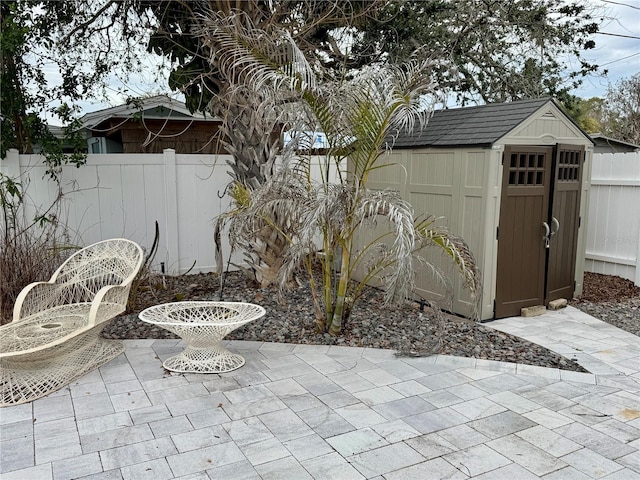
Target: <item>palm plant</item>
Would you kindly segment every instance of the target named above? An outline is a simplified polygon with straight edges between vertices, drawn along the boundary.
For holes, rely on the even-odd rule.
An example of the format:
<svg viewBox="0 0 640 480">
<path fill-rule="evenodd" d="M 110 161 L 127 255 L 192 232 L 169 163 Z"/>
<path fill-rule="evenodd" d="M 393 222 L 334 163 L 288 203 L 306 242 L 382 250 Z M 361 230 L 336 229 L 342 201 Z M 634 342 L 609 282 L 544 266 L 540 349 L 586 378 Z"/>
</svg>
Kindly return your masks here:
<svg viewBox="0 0 640 480">
<path fill-rule="evenodd" d="M 454 261 L 473 294 L 479 293 L 479 275 L 472 254 L 464 241 L 436 224 L 432 217 L 415 219 L 410 205 L 393 190 L 374 191 L 367 188 L 367 180 L 372 172 L 381 167 L 378 161 L 385 151 L 395 132 L 426 120 L 432 109 L 423 100 L 434 90 L 429 75 L 430 64 L 423 62 L 414 62 L 400 67 L 369 68 L 350 81 L 327 82 L 321 87 L 300 89 L 300 100 L 297 104 L 296 117 L 324 133 L 329 144 L 320 160 L 320 174 L 314 177 L 312 157 L 296 155 L 289 150 L 285 155 L 285 165 L 264 184 L 251 192 L 249 203 L 241 215 L 235 215 L 231 232 L 233 243 L 246 242 L 255 230 L 255 219 L 269 222 L 287 235 L 288 244 L 279 277 L 281 285 L 286 285 L 293 271 L 304 264 L 310 278 L 318 330 L 335 335 L 340 333 L 352 310 L 369 283 L 374 282 L 385 286 L 387 302 L 404 299 L 410 294 L 413 283 L 413 265 L 415 260 L 423 260 L 417 253 L 428 244 L 438 247 Z M 383 217 L 392 228 L 363 246 L 360 241 L 362 230 Z M 320 280 L 314 274 L 313 267 L 316 250 L 322 250 Z M 333 181 L 332 172 L 338 177 Z M 353 280 L 358 273 L 359 281 Z"/>
<path fill-rule="evenodd" d="M 472 293 L 477 296 L 479 288 L 479 273 L 471 252 L 462 239 L 437 226 L 431 217 L 414 219 L 412 207 L 393 190 L 373 191 L 366 187 L 370 173 L 381 167 L 378 162 L 398 132 L 425 123 L 432 111 L 433 102 L 426 101 L 436 89 L 431 77 L 432 65 L 427 61 L 413 61 L 401 66 L 368 67 L 350 79 L 318 80 L 318 69 L 308 63 L 290 36 L 281 31 L 266 32 L 253 26 L 247 17 L 232 18 L 228 16 L 212 19 L 201 33 L 214 42 L 219 65 L 223 66 L 228 78 L 235 82 L 256 101 L 255 111 L 268 112 L 280 125 L 294 133 L 301 130 L 321 130 L 326 137 L 328 145 L 320 159 L 319 172 L 314 173 L 310 156 L 297 154 L 294 142 L 282 152 L 282 166 L 266 176 L 266 181 L 249 189 L 236 181 L 233 190 L 238 208 L 229 214 L 231 244 L 254 252 L 269 244 L 267 237 L 277 234 L 281 255 L 272 265 L 277 265 L 279 285 L 286 286 L 299 267 L 305 266 L 310 279 L 318 330 L 338 335 L 366 286 L 375 281 L 386 287 L 386 301 L 403 300 L 410 294 L 413 283 L 413 266 L 420 250 L 428 245 L 436 246 L 452 259 Z M 382 217 L 392 228 L 365 245 L 358 243 L 362 230 Z M 318 249 L 322 251 L 320 279 L 316 278 L 313 267 Z M 360 280 L 352 281 L 357 272 Z"/>
</svg>

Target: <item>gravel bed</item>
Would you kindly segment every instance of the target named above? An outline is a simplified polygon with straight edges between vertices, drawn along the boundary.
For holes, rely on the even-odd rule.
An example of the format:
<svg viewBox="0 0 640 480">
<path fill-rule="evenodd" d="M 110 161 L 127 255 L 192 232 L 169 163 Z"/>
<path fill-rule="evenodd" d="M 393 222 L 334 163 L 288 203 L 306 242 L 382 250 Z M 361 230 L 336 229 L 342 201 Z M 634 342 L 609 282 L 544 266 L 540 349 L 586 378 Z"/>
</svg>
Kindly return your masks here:
<svg viewBox="0 0 640 480">
<path fill-rule="evenodd" d="M 576 371 L 586 371 L 578 364 L 547 349 L 517 337 L 490 329 L 482 324 L 447 315 L 438 320 L 438 315 L 427 307 L 423 312 L 418 304 L 408 302 L 400 306 L 384 307 L 381 293 L 372 288 L 356 307 L 342 335 L 337 337 L 317 333 L 309 287 L 305 285 L 292 289 L 282 299 L 274 287 L 259 289 L 238 272 L 230 272 L 225 282 L 223 300 L 257 303 L 264 307 L 268 313 L 261 319 L 250 323 L 228 335 L 227 339 L 281 342 L 287 343 L 337 345 L 394 349 L 401 355 L 424 356 L 434 353 L 512 362 Z M 117 318 L 102 331 L 106 338 L 130 339 L 149 338 L 176 338 L 173 334 L 161 328 L 144 323 L 137 318 L 137 313 L 148 306 L 172 301 L 195 300 L 220 300 L 218 277 L 212 274 L 199 274 L 176 277 L 157 278 L 153 286 L 140 293 L 139 305 L 135 312 Z M 571 302 L 584 311 L 638 335 L 638 310 L 640 299 L 639 295 L 621 300 L 611 300 L 611 294 L 604 300 L 586 295 L 584 299 Z"/>
<path fill-rule="evenodd" d="M 632 298 L 616 301 L 597 303 L 586 301 L 572 303 L 577 308 L 594 317 L 602 320 L 621 329 L 634 334 L 640 337 L 640 298 Z"/>
<path fill-rule="evenodd" d="M 594 273 L 585 273 L 584 292 L 580 298 L 571 300 L 570 304 L 594 317 L 602 320 L 630 333 L 640 336 L 640 287 L 636 287 L 632 282 L 621 277 Z"/>
</svg>

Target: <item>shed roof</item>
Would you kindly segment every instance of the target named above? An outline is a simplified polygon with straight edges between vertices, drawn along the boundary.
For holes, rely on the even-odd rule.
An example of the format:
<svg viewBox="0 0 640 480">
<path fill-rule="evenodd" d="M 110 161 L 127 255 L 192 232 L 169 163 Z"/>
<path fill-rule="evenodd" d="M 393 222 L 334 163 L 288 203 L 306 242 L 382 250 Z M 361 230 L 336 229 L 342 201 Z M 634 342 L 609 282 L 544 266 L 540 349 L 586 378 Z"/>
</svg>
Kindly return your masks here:
<svg viewBox="0 0 640 480">
<path fill-rule="evenodd" d="M 480 106 L 439 110 L 435 112 L 425 127 L 421 129 L 417 128 L 412 132 L 400 132 L 393 144 L 394 148 L 426 147 L 477 146 L 489 146 L 507 134 L 543 106 L 550 102 L 555 102 L 550 98 L 540 98 L 542 99 L 527 100 L 504 103 L 489 104 Z"/>
<path fill-rule="evenodd" d="M 609 137 L 597 133 L 595 134 L 590 134 L 590 136 L 595 143 L 597 147 L 610 147 L 613 151 L 618 150 L 624 152 L 629 152 L 638 151 L 640 148 L 640 146 L 627 142 Z"/>
<path fill-rule="evenodd" d="M 132 118 L 134 115 L 142 113 L 145 119 L 149 119 L 153 118 L 191 121 L 195 120 L 204 121 L 219 121 L 219 119 L 210 116 L 206 116 L 198 112 L 191 113 L 183 102 L 169 97 L 165 95 L 159 95 L 143 99 L 140 106 L 129 103 L 92 112 L 86 114 L 80 119 L 83 128 L 91 129 L 96 127 L 105 121 L 114 118 Z"/>
</svg>

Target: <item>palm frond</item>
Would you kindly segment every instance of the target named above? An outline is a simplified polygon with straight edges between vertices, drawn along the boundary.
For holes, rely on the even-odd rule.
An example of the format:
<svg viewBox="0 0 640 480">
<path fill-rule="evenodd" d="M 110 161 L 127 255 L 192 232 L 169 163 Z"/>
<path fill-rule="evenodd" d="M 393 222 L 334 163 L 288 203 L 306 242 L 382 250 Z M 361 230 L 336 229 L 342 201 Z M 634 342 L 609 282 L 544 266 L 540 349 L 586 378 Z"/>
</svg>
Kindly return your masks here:
<svg viewBox="0 0 640 480">
<path fill-rule="evenodd" d="M 413 215 L 413 210 L 409 203 L 402 199 L 397 191 L 388 190 L 378 191 L 363 190 L 360 194 L 360 198 L 354 211 L 355 222 L 356 226 L 364 225 L 365 220 L 377 217 L 385 218 L 392 227 L 394 240 L 388 249 L 379 249 L 380 257 L 380 265 L 389 265 L 393 264 L 393 268 L 388 268 L 385 278 L 385 301 L 390 302 L 405 298 L 412 289 L 413 281 L 413 259 L 412 254 L 415 247 L 415 235 Z M 352 267 L 357 269 L 357 264 Z"/>
<path fill-rule="evenodd" d="M 436 224 L 434 217 L 430 217 L 419 222 L 415 228 L 419 235 L 418 249 L 428 245 L 435 246 L 441 250 L 445 255 L 452 259 L 462 277 L 466 289 L 471 293 L 475 303 L 474 310 L 472 313 L 476 318 L 479 313 L 479 303 L 481 299 L 481 274 L 472 252 L 468 245 L 463 238 L 451 232 L 446 228 Z"/>
<path fill-rule="evenodd" d="M 211 11 L 200 19 L 200 27 L 195 33 L 209 50 L 209 62 L 218 66 L 217 70 L 224 75 L 230 83 L 247 85 L 258 91 L 266 84 L 274 85 L 278 89 L 287 85 L 289 89 L 316 89 L 316 76 L 304 54 L 286 31 L 276 29 L 271 32 L 256 27 L 247 12 L 239 10 L 227 13 Z"/>
<path fill-rule="evenodd" d="M 335 136 L 334 140 L 329 140 L 330 145 L 336 145 L 343 149 L 345 138 L 350 140 L 349 158 L 353 162 L 355 178 L 366 183 L 366 177 L 386 148 L 385 142 L 391 134 L 401 129 L 413 128 L 416 121 L 424 125 L 433 111 L 434 103 L 425 101 L 435 88 L 435 84 L 431 77 L 431 64 L 428 60 L 420 61 L 415 60 L 401 67 L 397 66 L 372 67 L 364 69 L 351 81 L 333 86 L 330 96 L 320 98 L 318 93 L 310 98 L 314 101 L 311 105 L 313 112 L 321 118 L 328 137 Z"/>
</svg>

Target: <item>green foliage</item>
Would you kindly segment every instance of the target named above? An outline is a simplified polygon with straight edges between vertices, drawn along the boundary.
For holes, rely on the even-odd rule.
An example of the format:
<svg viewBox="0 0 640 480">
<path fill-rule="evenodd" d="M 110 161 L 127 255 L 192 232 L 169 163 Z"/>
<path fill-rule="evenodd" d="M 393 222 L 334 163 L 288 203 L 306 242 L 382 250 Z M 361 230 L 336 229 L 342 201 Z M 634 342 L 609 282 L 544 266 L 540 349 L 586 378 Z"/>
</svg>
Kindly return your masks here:
<svg viewBox="0 0 640 480">
<path fill-rule="evenodd" d="M 2 35 L 0 45 L 2 56 L 2 123 L 0 143 L 0 157 L 4 158 L 8 148 L 16 148 L 21 153 L 32 153 L 34 144 L 39 143 L 44 139 L 48 140 L 49 145 L 53 144 L 48 129 L 38 113 L 48 110 L 47 104 L 51 99 L 41 64 L 34 63 L 32 57 L 36 41 L 46 46 L 53 43 L 54 30 L 49 16 L 34 14 L 38 2 L 18 1 L 7 1 L 0 4 Z M 64 2 L 50 2 L 53 4 L 44 7 L 47 13 L 53 17 L 59 16 L 62 21 L 70 15 Z M 29 86 L 36 86 L 31 90 Z"/>
<path fill-rule="evenodd" d="M 627 78 L 622 79 L 614 85 L 609 85 L 605 98 L 594 97 L 589 99 L 585 99 L 570 95 L 564 95 L 559 98 L 566 112 L 588 133 L 599 133 L 605 136 L 637 145 L 640 145 L 640 73 Z"/>
<path fill-rule="evenodd" d="M 604 117 L 605 101 L 597 97 L 593 97 L 589 99 L 585 99 L 569 94 L 560 95 L 558 99 L 566 113 L 587 133 L 600 133 L 603 127 Z"/>
<path fill-rule="evenodd" d="M 21 153 L 33 153 L 34 145 L 38 145 L 45 154 L 50 153 L 58 158 L 52 158 L 52 172 L 62 162 L 60 154 L 63 145 L 77 153 L 86 149 L 86 145 L 79 142 L 76 133 L 78 125 L 73 123 L 76 102 L 99 96 L 104 92 L 106 77 L 119 70 L 122 75 L 139 67 L 138 50 L 134 47 L 145 38 L 148 21 L 144 11 L 137 12 L 133 7 L 138 5 L 137 1 L 91 0 L 55 1 L 21 0 L 4 0 L 0 3 L 2 83 L 1 95 L 2 115 L 0 146 L 0 157 L 5 158 L 7 149 L 14 148 Z M 50 132 L 44 120 L 45 116 L 56 116 L 66 125 L 66 138 L 59 142 Z M 54 84 L 49 81 L 45 71 L 59 73 L 60 81 Z M 69 160 L 78 165 L 79 156 Z"/>
<path fill-rule="evenodd" d="M 429 57 L 437 59 L 439 67 L 435 70 L 437 83 L 454 91 L 461 103 L 479 97 L 486 102 L 496 102 L 556 95 L 578 85 L 584 75 L 597 71 L 599 67 L 584 60 L 582 52 L 595 48 L 593 34 L 597 32 L 599 21 L 595 9 L 586 2 L 558 0 L 479 1 L 473 0 L 431 0 L 401 1 L 387 1 L 380 13 L 366 25 L 353 50 L 362 56 L 363 62 L 380 61 L 400 61 L 408 58 L 420 49 Z"/>
<path fill-rule="evenodd" d="M 207 111 L 216 97 L 223 93 L 228 83 L 227 73 L 218 63 L 219 57 L 203 35 L 197 34 L 203 27 L 203 20 L 217 16 L 230 18 L 239 13 L 244 13 L 251 25 L 265 32 L 275 28 L 287 33 L 300 47 L 310 59 L 334 68 L 340 68 L 345 58 L 339 46 L 338 36 L 342 28 L 364 25 L 387 0 L 345 0 L 337 2 L 322 0 L 278 0 L 270 2 L 259 0 L 219 0 L 215 2 L 196 1 L 192 2 L 146 0 L 138 3 L 137 12 L 151 12 L 155 20 L 148 47 L 148 51 L 164 56 L 170 60 L 173 68 L 169 80 L 170 88 L 181 91 L 185 94 L 187 107 L 193 111 Z"/>
<path fill-rule="evenodd" d="M 216 3 L 217 14 L 228 16 L 243 11 L 255 27 L 265 30 L 276 27 L 285 30 L 296 41 L 311 63 L 323 67 L 318 69 L 335 77 L 348 74 L 365 65 L 402 62 L 418 53 L 438 61 L 434 74 L 439 85 L 455 92 L 461 102 L 479 98 L 489 103 L 560 94 L 580 84 L 582 76 L 598 72 L 598 67 L 582 58 L 584 52 L 596 47 L 593 37 L 601 20 L 596 9 L 585 2 L 556 0 L 483 1 L 469 0 L 372 0 L 366 1 L 278 0 L 271 2 L 222 0 Z M 170 79 L 170 87 L 184 91 L 191 110 L 205 110 L 226 85 L 218 76 L 225 73 L 215 61 L 215 49 L 210 49 L 203 36 L 191 34 L 201 27 L 199 20 L 213 15 L 208 2 L 140 2 L 140 8 L 152 11 L 157 20 L 149 45 L 150 51 L 167 56 L 174 66 Z"/>
</svg>

